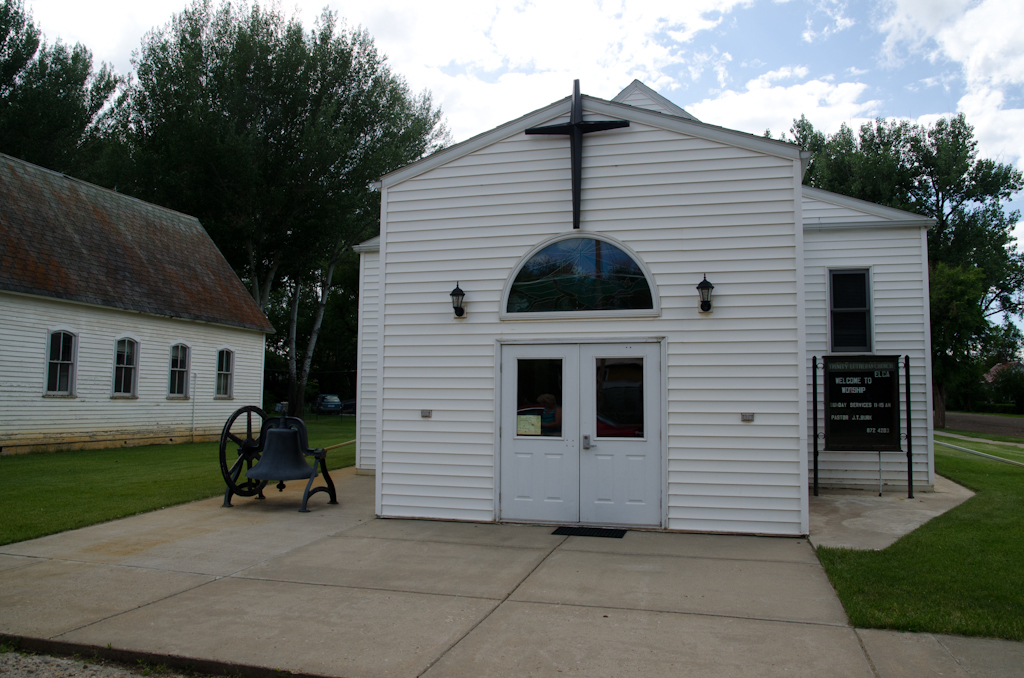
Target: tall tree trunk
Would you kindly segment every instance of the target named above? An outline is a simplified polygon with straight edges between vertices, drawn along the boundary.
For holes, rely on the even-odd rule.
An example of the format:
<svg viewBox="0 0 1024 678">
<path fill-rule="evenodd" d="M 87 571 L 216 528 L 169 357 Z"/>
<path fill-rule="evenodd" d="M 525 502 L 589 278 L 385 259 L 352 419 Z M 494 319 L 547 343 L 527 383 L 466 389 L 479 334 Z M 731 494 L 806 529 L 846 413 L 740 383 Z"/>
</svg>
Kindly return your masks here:
<svg viewBox="0 0 1024 678">
<path fill-rule="evenodd" d="M 255 249 L 251 240 L 248 240 L 246 245 L 249 262 L 250 284 L 251 285 L 250 292 L 261 311 L 265 311 L 269 298 L 270 293 L 279 265 L 278 259 L 276 256 L 262 284 L 259 277 L 255 253 Z"/>
<path fill-rule="evenodd" d="M 301 284 L 299 280 L 295 280 L 293 284 L 291 312 L 289 322 L 288 348 L 289 396 L 289 416 L 302 416 L 303 408 L 303 398 L 305 390 L 305 378 L 299 388 L 297 382 L 297 367 L 296 344 L 297 320 L 301 290 Z"/>
<path fill-rule="evenodd" d="M 948 394 L 948 390 L 945 385 L 933 381 L 933 401 L 934 405 L 933 420 L 933 427 L 936 429 L 946 429 L 946 398 Z"/>
<path fill-rule="evenodd" d="M 337 262 L 340 258 L 340 254 L 331 259 L 321 286 L 320 297 L 315 314 L 314 321 L 304 358 L 299 383 L 300 390 L 304 393 L 310 370 L 312 357 L 321 327 L 332 284 L 333 274 Z"/>
</svg>

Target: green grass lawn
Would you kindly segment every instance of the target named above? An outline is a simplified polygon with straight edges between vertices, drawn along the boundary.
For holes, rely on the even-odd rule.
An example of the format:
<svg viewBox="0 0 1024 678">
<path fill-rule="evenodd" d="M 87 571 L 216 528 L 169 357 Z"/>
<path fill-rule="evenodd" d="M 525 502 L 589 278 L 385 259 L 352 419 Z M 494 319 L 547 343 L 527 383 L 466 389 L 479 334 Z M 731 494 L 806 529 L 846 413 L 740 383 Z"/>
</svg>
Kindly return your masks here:
<svg viewBox="0 0 1024 678">
<path fill-rule="evenodd" d="M 218 442 L 3 456 L 0 458 L 0 545 L 25 540 L 224 493 L 225 485 L 220 472 Z M 307 424 L 310 447 L 325 447 L 355 439 L 355 417 L 309 417 Z M 334 469 L 354 465 L 354 444 L 328 452 L 328 469 Z"/>
<path fill-rule="evenodd" d="M 1000 457 L 1017 462 L 1024 463 L 1024 447 L 1020 447 L 1005 445 L 981 443 L 972 441 L 965 441 L 961 439 L 940 435 L 942 434 L 936 431 L 935 438 L 936 442 L 943 442 Z"/>
<path fill-rule="evenodd" d="M 818 548 L 818 554 L 854 626 L 863 627 L 1024 640 L 1024 469 L 937 446 L 935 454 L 937 472 L 975 491 L 977 495 L 950 511 L 935 518 L 882 551 L 859 551 L 831 548 Z M 987 448 L 996 448 L 1005 457 L 1007 448 L 957 440 L 953 444 L 995 454 Z"/>
<path fill-rule="evenodd" d="M 947 411 L 956 414 L 981 414 L 989 416 L 994 416 L 1016 418 L 1024 418 L 1024 414 L 1008 413 L 979 412 L 969 412 L 949 410 Z"/>
<path fill-rule="evenodd" d="M 1003 442 L 1024 443 L 1021 438 L 995 434 L 990 434 L 954 429 L 937 429 L 935 432 L 936 435 L 941 435 L 945 433 L 989 440 Z"/>
</svg>

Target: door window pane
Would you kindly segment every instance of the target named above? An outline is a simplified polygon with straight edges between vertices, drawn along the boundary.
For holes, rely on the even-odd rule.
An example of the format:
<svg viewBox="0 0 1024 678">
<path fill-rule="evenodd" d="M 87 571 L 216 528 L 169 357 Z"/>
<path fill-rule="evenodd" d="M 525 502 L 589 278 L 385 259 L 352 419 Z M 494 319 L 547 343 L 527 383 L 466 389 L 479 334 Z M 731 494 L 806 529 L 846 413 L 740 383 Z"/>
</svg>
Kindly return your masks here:
<svg viewBox="0 0 1024 678">
<path fill-rule="evenodd" d="M 562 359 L 518 359 L 516 434 L 520 436 L 562 436 Z"/>
<path fill-rule="evenodd" d="M 596 363 L 596 416 L 595 429 L 597 437 L 644 437 L 643 368 L 643 358 L 597 358 Z"/>
</svg>

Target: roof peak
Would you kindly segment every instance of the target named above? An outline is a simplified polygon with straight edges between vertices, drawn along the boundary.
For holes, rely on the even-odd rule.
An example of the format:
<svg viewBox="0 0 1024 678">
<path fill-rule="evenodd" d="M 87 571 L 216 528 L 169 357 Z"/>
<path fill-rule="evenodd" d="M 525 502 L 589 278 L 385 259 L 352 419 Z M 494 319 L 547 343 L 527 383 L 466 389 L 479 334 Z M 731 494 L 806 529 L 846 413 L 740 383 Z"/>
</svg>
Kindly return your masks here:
<svg viewBox="0 0 1024 678">
<path fill-rule="evenodd" d="M 693 121 L 700 122 L 696 117 L 658 93 L 638 79 L 634 79 L 631 83 L 614 97 L 611 101 L 667 113 Z M 646 106 L 637 103 L 637 99 L 647 99 L 650 105 Z M 628 101 L 632 98 L 633 102 Z"/>
</svg>

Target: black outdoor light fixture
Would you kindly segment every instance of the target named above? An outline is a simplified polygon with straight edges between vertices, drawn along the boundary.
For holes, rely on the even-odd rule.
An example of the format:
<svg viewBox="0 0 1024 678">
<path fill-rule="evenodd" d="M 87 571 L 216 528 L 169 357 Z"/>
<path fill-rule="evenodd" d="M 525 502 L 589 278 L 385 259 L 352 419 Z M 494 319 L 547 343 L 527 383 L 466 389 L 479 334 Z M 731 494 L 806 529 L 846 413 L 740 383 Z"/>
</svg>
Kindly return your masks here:
<svg viewBox="0 0 1024 678">
<path fill-rule="evenodd" d="M 459 287 L 458 282 L 450 294 L 454 311 L 456 317 L 463 317 L 465 313 L 465 310 L 462 305 L 465 294 L 463 290 Z"/>
<path fill-rule="evenodd" d="M 700 312 L 710 312 L 712 309 L 711 298 L 711 294 L 714 287 L 707 279 L 705 275 L 703 280 L 695 287 L 698 291 L 700 299 Z"/>
</svg>

